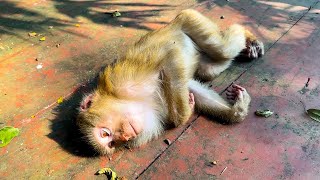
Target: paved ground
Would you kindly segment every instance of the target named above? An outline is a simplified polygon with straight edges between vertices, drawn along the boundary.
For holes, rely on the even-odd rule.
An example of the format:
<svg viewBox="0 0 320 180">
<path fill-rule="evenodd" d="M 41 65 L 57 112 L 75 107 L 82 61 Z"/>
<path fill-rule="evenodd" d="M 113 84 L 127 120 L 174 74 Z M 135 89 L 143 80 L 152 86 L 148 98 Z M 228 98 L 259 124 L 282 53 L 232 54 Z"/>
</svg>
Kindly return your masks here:
<svg viewBox="0 0 320 180">
<path fill-rule="evenodd" d="M 31 0 L 27 1 L 0 1 L 0 100 L 0 128 L 8 124 L 21 129 L 21 135 L 13 140 L 7 147 L 0 149 L 1 162 L 0 167 L 1 179 L 42 179 L 46 178 L 59 179 L 91 179 L 102 178 L 93 175 L 98 168 L 111 167 L 120 174 L 131 179 L 269 179 L 317 179 L 320 175 L 320 140 L 320 125 L 305 115 L 300 100 L 304 102 L 308 108 L 320 108 L 319 96 L 320 90 L 320 14 L 320 0 L 286 0 L 258 1 L 223 0 L 201 1 L 190 0 L 170 1 L 166 0 L 154 1 L 87 1 Z M 80 139 L 73 130 L 73 121 L 76 107 L 82 94 L 89 90 L 96 74 L 101 68 L 119 57 L 126 47 L 148 31 L 166 25 L 181 9 L 192 8 L 199 10 L 224 28 L 233 23 L 240 23 L 250 29 L 265 43 L 267 52 L 264 57 L 253 62 L 236 63 L 227 71 L 212 82 L 214 88 L 221 93 L 234 81 L 246 87 L 252 96 L 251 110 L 247 120 L 238 125 L 223 125 L 203 116 L 195 115 L 186 126 L 168 131 L 165 135 L 145 146 L 130 151 L 125 150 L 115 154 L 111 162 L 105 157 L 94 157 L 90 150 L 83 147 Z M 254 111 L 263 108 L 271 109 L 276 114 L 269 118 L 259 118 L 254 115 Z M 108 13 L 116 10 L 123 12 L 120 18 L 112 18 Z M 42 35 L 29 38 L 28 32 L 35 32 Z M 301 92 L 308 78 L 311 78 L 308 88 Z M 174 142 L 169 146 L 162 142 L 167 138 Z M 56 103 L 60 97 L 66 100 L 61 104 Z M 218 161 L 217 165 L 211 166 L 210 161 Z M 42 37 L 46 37 L 46 41 L 38 41 Z"/>
</svg>

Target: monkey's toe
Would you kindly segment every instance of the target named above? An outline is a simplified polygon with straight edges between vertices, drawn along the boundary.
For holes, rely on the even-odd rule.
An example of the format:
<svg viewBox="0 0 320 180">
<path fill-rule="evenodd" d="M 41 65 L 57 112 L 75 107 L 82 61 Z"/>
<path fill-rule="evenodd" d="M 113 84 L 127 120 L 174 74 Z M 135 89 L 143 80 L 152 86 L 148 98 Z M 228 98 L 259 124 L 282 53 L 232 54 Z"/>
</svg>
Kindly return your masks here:
<svg viewBox="0 0 320 180">
<path fill-rule="evenodd" d="M 194 94 L 193 93 L 189 93 L 189 105 L 192 111 L 194 110 L 195 104 Z"/>
<path fill-rule="evenodd" d="M 262 42 L 257 40 L 251 41 L 247 40 L 246 44 L 246 48 L 242 50 L 242 51 L 239 56 L 242 58 L 251 59 L 255 59 L 261 57 L 263 54 L 264 56 L 264 46 Z"/>
</svg>

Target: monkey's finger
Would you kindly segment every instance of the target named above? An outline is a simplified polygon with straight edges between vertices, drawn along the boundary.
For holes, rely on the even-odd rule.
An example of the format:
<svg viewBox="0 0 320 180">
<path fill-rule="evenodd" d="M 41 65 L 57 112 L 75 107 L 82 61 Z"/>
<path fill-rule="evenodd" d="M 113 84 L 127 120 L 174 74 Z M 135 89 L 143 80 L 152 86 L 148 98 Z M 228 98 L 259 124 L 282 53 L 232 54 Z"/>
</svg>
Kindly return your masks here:
<svg viewBox="0 0 320 180">
<path fill-rule="evenodd" d="M 193 93 L 189 93 L 189 104 L 195 104 L 194 94 Z"/>
<path fill-rule="evenodd" d="M 237 100 L 242 100 L 243 98 L 243 92 L 240 90 L 238 90 L 237 93 Z"/>
<path fill-rule="evenodd" d="M 225 93 L 230 92 L 232 92 L 230 93 L 234 92 L 234 88 L 230 88 L 226 90 L 228 91 Z"/>
<path fill-rule="evenodd" d="M 228 100 L 229 99 L 234 99 L 238 96 L 226 96 Z"/>
<path fill-rule="evenodd" d="M 254 46 L 252 46 L 252 58 L 257 58 L 258 57 L 258 53 L 256 47 Z"/>
<path fill-rule="evenodd" d="M 237 93 L 233 93 L 231 94 L 226 94 L 227 98 L 231 97 L 235 97 L 239 95 Z"/>
<path fill-rule="evenodd" d="M 227 96 L 227 99 L 230 100 L 235 100 L 236 98 L 236 96 Z"/>
<path fill-rule="evenodd" d="M 237 89 L 238 91 L 238 89 L 242 91 L 246 90 L 242 87 L 236 84 L 233 84 L 233 88 Z"/>
<path fill-rule="evenodd" d="M 234 83 L 234 87 L 237 89 L 241 90 L 241 91 L 245 90 L 242 86 L 235 84 Z"/>
<path fill-rule="evenodd" d="M 235 96 L 237 94 L 233 92 L 235 91 L 232 92 L 226 92 L 226 95 L 229 96 Z"/>
</svg>

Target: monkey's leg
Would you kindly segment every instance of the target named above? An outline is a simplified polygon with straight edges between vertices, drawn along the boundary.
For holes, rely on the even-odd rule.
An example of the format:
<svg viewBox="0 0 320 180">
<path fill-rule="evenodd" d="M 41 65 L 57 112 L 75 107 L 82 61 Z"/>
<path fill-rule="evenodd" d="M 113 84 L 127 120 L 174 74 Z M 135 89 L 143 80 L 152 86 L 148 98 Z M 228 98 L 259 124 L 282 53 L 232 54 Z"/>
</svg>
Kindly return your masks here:
<svg viewBox="0 0 320 180">
<path fill-rule="evenodd" d="M 183 10 L 172 23 L 173 27 L 179 28 L 193 40 L 200 48 L 203 51 L 210 56 L 213 61 L 206 63 L 201 62 L 198 72 L 202 77 L 206 76 L 213 77 L 219 75 L 223 71 L 230 66 L 232 60 L 242 52 L 242 56 L 246 56 L 249 58 L 256 58 L 264 53 L 263 50 L 263 44 L 257 40 L 255 36 L 243 27 L 237 24 L 230 26 L 225 32 L 221 32 L 218 26 L 209 19 L 204 16 L 198 12 L 194 10 Z"/>
<path fill-rule="evenodd" d="M 248 109 L 251 99 L 249 95 L 245 89 L 237 85 L 233 85 L 229 90 L 230 95 L 229 93 L 228 97 L 235 100 L 235 103 L 232 105 L 226 101 L 217 93 L 213 90 L 197 81 L 191 80 L 189 83 L 189 88 L 190 92 L 194 94 L 195 103 L 195 107 L 197 112 L 212 116 L 220 117 L 227 122 L 231 123 L 236 122 L 240 122 L 244 120 L 248 113 Z"/>
<path fill-rule="evenodd" d="M 223 61 L 230 60 L 237 56 L 246 46 L 245 30 L 242 26 L 238 25 L 234 25 L 224 32 L 220 32 L 219 27 L 209 19 L 198 12 L 194 10 L 189 9 L 181 11 L 181 12 L 172 23 L 173 26 L 179 26 L 183 32 L 189 36 L 198 46 L 212 58 L 216 61 Z"/>
</svg>

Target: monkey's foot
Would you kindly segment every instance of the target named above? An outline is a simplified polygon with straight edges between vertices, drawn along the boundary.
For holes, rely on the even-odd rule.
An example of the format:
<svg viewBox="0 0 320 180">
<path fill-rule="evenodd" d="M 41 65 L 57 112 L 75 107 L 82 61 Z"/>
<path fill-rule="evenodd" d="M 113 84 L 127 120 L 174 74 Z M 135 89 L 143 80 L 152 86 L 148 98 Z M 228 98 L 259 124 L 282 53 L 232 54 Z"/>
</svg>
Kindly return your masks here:
<svg viewBox="0 0 320 180">
<path fill-rule="evenodd" d="M 194 112 L 195 103 L 194 94 L 193 93 L 189 93 L 189 105 L 192 112 Z"/>
<path fill-rule="evenodd" d="M 258 40 L 254 40 L 252 41 L 248 39 L 247 38 L 246 44 L 246 48 L 244 49 L 240 52 L 240 56 L 243 57 L 250 59 L 255 59 L 264 55 L 264 46 L 262 42 Z"/>
<path fill-rule="evenodd" d="M 234 102 L 234 104 L 232 108 L 233 114 L 234 112 L 234 116 L 233 118 L 235 122 L 239 122 L 243 120 L 244 120 L 248 113 L 248 109 L 251 99 L 245 88 L 235 84 L 234 84 L 227 90 L 226 94 L 228 99 Z"/>
</svg>

